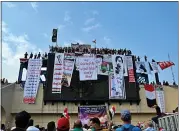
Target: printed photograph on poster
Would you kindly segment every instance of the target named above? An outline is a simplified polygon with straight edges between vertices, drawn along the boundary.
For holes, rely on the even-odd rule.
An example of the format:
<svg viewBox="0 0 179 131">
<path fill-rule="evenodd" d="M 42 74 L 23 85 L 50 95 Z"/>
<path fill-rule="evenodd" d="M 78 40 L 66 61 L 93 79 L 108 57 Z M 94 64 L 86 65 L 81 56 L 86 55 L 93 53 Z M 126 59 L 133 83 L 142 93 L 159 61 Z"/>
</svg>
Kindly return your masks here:
<svg viewBox="0 0 179 131">
<path fill-rule="evenodd" d="M 103 55 L 102 57 L 101 55 L 102 61 L 102 63 L 99 69 L 98 70 L 98 74 L 103 75 L 110 75 L 108 74 L 113 73 L 112 57 L 111 55 Z"/>
<path fill-rule="evenodd" d="M 73 72 L 75 60 L 75 54 L 73 53 L 65 53 L 64 56 L 64 66 L 63 64 L 64 71 L 63 69 L 64 73 L 63 71 L 62 81 L 62 85 L 66 87 L 69 87 L 71 82 Z"/>
<path fill-rule="evenodd" d="M 79 106 L 78 109 L 79 113 L 78 111 L 78 116 L 81 121 L 83 125 L 88 124 L 89 124 L 89 120 L 92 118 L 96 117 L 99 118 L 101 126 L 103 127 L 101 128 L 107 128 L 107 123 L 108 119 L 106 106 Z"/>
<path fill-rule="evenodd" d="M 109 99 L 126 99 L 125 85 L 124 78 L 123 81 L 123 86 L 117 84 L 117 82 L 114 76 L 114 74 L 110 74 L 109 77 Z"/>
<path fill-rule="evenodd" d="M 135 62 L 136 66 L 136 72 L 139 73 L 147 73 L 147 70 L 145 66 L 145 62 L 137 61 Z"/>
</svg>

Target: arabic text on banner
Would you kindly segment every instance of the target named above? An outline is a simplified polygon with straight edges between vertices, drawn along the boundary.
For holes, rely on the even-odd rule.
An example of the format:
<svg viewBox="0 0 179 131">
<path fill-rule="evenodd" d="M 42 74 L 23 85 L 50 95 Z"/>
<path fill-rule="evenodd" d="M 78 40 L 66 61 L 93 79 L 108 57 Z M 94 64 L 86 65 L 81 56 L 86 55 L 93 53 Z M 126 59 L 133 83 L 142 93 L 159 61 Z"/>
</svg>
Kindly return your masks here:
<svg viewBox="0 0 179 131">
<path fill-rule="evenodd" d="M 96 58 L 97 71 L 99 75 L 101 65 L 102 63 L 102 58 Z"/>
<path fill-rule="evenodd" d="M 88 80 L 97 80 L 97 70 L 96 61 L 94 57 L 79 57 L 79 69 L 80 79 L 81 81 Z"/>
<path fill-rule="evenodd" d="M 150 62 L 150 64 L 154 72 L 155 73 L 159 73 L 159 71 L 158 67 L 157 62 Z"/>
<path fill-rule="evenodd" d="M 122 55 L 112 55 L 112 59 L 114 74 L 114 80 L 115 86 L 113 86 L 112 91 L 113 92 L 114 92 L 116 93 L 112 95 L 115 95 L 112 97 L 118 97 L 122 99 L 125 99 L 125 93 L 126 95 L 125 90 L 124 75 L 125 71 L 124 64 L 124 56 Z"/>
<path fill-rule="evenodd" d="M 129 82 L 135 82 L 134 71 L 133 65 L 132 56 L 126 56 L 127 66 L 129 79 Z"/>
<path fill-rule="evenodd" d="M 112 56 L 110 55 L 103 55 L 102 58 L 102 63 L 99 69 L 98 70 L 98 74 L 103 75 L 110 75 L 108 74 L 113 73 L 112 59 Z"/>
<path fill-rule="evenodd" d="M 79 107 L 79 111 L 78 116 L 81 121 L 83 125 L 86 124 L 88 124 L 90 119 L 95 117 L 99 118 L 99 119 L 101 123 L 102 128 L 107 128 L 107 123 L 108 119 L 107 114 L 106 106 L 79 106 L 78 109 Z"/>
<path fill-rule="evenodd" d="M 55 54 L 54 69 L 53 75 L 52 88 L 52 93 L 61 93 L 61 89 L 62 85 L 61 81 L 62 83 L 63 69 L 64 55 L 63 53 L 57 53 Z"/>
<path fill-rule="evenodd" d="M 158 106 L 160 107 L 161 111 L 161 112 L 165 113 L 165 105 L 164 92 L 163 90 L 156 90 L 156 94 Z"/>
<path fill-rule="evenodd" d="M 42 59 L 29 59 L 28 64 L 27 74 L 27 78 L 25 83 L 24 92 L 24 97 L 23 99 L 24 103 L 35 103 L 35 101 L 39 85 L 40 76 L 42 63 Z"/>
<path fill-rule="evenodd" d="M 76 56 L 75 62 L 76 70 L 79 70 L 79 58 L 82 57 L 94 57 L 94 54 L 83 54 L 80 56 Z"/>
<path fill-rule="evenodd" d="M 75 54 L 73 53 L 65 53 L 64 58 L 64 67 L 63 65 L 64 70 L 63 75 L 62 82 L 64 86 L 69 87 L 71 82 L 73 72 L 75 60 Z"/>
</svg>

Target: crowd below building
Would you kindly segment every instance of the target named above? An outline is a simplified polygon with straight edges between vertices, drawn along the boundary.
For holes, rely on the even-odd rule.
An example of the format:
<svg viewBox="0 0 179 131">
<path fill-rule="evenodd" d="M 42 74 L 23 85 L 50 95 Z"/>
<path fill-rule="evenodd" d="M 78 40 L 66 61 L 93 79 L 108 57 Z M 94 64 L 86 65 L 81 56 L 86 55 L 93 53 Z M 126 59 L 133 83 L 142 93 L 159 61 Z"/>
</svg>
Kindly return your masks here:
<svg viewBox="0 0 179 131">
<path fill-rule="evenodd" d="M 129 110 L 125 110 L 121 111 L 121 125 L 117 125 L 111 121 L 109 121 L 107 125 L 107 129 L 103 129 L 100 124 L 100 120 L 96 117 L 92 118 L 89 120 L 89 124 L 82 125 L 82 123 L 80 119 L 75 120 L 74 123 L 73 127 L 71 126 L 70 125 L 69 118 L 67 117 L 63 114 L 62 113 L 61 118 L 58 119 L 56 123 L 54 121 L 50 121 L 49 119 L 49 122 L 46 127 L 40 127 L 39 125 L 35 125 L 35 124 L 29 113 L 25 111 L 20 112 L 16 114 L 15 119 L 15 124 L 16 126 L 11 128 L 10 130 L 13 131 L 143 131 L 156 131 L 153 126 L 152 121 L 156 124 L 158 125 L 158 119 L 161 117 L 165 116 L 167 114 L 161 113 L 159 106 L 156 105 L 152 107 L 156 109 L 156 116 L 144 124 L 143 125 L 139 123 L 137 125 L 133 125 L 131 122 L 132 120 L 132 116 Z M 1 131 L 7 131 L 7 130 L 4 124 L 1 124 Z M 174 113 L 178 111 L 178 108 L 173 111 Z"/>
</svg>

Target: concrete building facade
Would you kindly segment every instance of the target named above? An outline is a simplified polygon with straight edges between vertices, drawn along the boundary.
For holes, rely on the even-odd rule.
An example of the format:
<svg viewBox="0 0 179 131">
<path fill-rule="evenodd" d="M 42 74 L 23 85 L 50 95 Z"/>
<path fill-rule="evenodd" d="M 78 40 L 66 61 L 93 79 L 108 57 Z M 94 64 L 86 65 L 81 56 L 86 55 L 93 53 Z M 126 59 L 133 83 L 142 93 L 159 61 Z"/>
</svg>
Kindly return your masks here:
<svg viewBox="0 0 179 131">
<path fill-rule="evenodd" d="M 5 123 L 6 125 L 10 127 L 15 126 L 14 120 L 15 114 L 23 110 L 25 110 L 31 114 L 32 118 L 33 120 L 34 118 L 34 124 L 46 127 L 47 123 L 51 121 L 57 121 L 66 106 L 68 108 L 70 115 L 70 124 L 72 127 L 74 122 L 78 117 L 78 104 L 67 102 L 66 102 L 64 106 L 63 102 L 54 103 L 54 105 L 51 104 L 53 103 L 48 103 L 44 106 L 43 97 L 43 88 L 41 85 L 39 88 L 35 104 L 24 104 L 23 101 L 23 89 L 20 88 L 20 85 L 16 84 L 12 84 L 5 87 L 0 90 L 2 95 L 1 100 L 1 123 Z M 122 105 L 119 105 L 119 103 L 115 102 L 110 103 L 110 105 L 114 105 L 116 108 L 116 113 L 114 119 L 114 123 L 118 124 L 122 124 L 122 122 L 120 119 L 120 110 L 123 109 L 128 109 L 131 111 L 132 115 L 132 123 L 135 124 L 140 121 L 141 122 L 147 121 L 149 120 L 156 115 L 155 113 L 155 109 L 150 108 L 147 106 L 145 94 L 145 90 L 142 85 L 141 87 L 140 85 L 140 97 L 141 101 L 139 105 L 135 104 L 130 105 L 130 103 L 122 103 Z M 164 86 L 165 104 L 166 112 L 172 112 L 178 105 L 178 90 L 179 89 L 166 86 Z"/>
</svg>

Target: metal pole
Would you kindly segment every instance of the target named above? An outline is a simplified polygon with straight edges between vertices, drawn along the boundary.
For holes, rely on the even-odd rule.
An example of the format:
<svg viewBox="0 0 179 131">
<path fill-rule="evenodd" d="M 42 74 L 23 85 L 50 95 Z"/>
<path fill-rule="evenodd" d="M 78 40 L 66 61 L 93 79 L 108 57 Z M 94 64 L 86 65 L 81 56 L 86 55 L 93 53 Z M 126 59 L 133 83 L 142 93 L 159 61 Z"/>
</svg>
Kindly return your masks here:
<svg viewBox="0 0 179 131">
<path fill-rule="evenodd" d="M 172 66 L 171 65 L 171 69 L 173 80 L 174 84 L 175 83 L 175 79 Z M 170 56 L 168 52 L 168 58 L 171 63 L 170 59 Z"/>
</svg>

